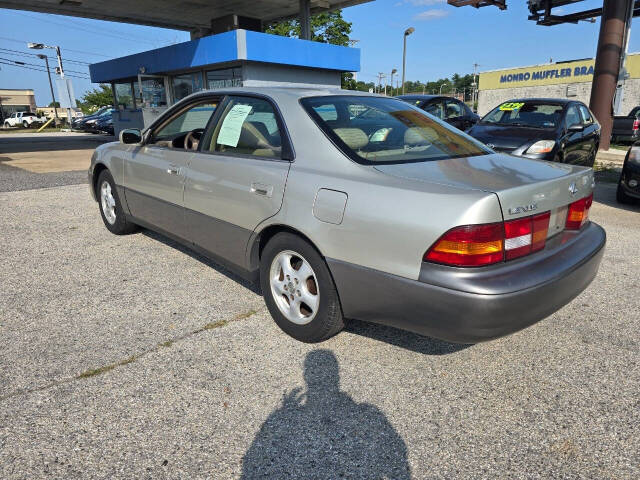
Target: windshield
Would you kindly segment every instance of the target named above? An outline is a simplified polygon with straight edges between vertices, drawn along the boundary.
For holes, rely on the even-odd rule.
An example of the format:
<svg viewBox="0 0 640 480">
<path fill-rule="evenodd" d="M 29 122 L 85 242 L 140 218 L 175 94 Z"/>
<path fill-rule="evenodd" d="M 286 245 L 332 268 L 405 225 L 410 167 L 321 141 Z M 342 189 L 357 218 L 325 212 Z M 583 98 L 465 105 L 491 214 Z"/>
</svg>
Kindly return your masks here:
<svg viewBox="0 0 640 480">
<path fill-rule="evenodd" d="M 300 101 L 317 124 L 342 151 L 355 161 L 366 164 L 395 163 L 415 162 L 481 155 L 493 153 L 476 140 L 429 116 L 420 110 L 400 100 L 370 96 L 341 96 L 311 97 L 305 98 Z"/>
<path fill-rule="evenodd" d="M 480 123 L 513 126 L 521 126 L 537 128 L 554 128 L 560 123 L 564 106 L 560 104 L 555 104 L 546 102 L 526 101 L 512 101 L 501 104 L 485 116 Z"/>
</svg>

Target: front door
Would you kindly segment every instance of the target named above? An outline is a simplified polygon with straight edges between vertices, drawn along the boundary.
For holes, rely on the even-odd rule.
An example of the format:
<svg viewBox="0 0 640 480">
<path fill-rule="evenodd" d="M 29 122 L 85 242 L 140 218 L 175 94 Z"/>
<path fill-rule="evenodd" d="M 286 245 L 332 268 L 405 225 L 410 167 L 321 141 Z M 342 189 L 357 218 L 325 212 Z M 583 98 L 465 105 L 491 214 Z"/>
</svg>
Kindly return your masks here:
<svg viewBox="0 0 640 480">
<path fill-rule="evenodd" d="M 290 163 L 290 148 L 283 124 L 269 100 L 247 96 L 230 96 L 224 102 L 217 120 L 204 137 L 199 152 L 192 157 L 187 172 L 185 191 L 185 217 L 190 240 L 206 250 L 237 266 L 246 267 L 246 248 L 250 235 L 262 221 L 276 214 L 281 206 Z"/>
<path fill-rule="evenodd" d="M 199 138 L 202 134 L 215 110 L 216 103 L 199 101 L 184 108 L 162 123 L 152 131 L 145 145 L 133 149 L 130 158 L 125 162 L 124 175 L 127 203 L 132 215 L 138 219 L 182 238 L 185 238 L 184 207 L 184 184 L 186 168 Z"/>
<path fill-rule="evenodd" d="M 583 150 L 583 131 L 570 131 L 569 128 L 575 125 L 582 125 L 582 118 L 576 105 L 574 104 L 569 104 L 565 118 L 565 133 L 561 141 L 564 158 L 563 159 L 564 163 L 575 164 L 582 164 L 585 160 L 585 153 Z"/>
</svg>

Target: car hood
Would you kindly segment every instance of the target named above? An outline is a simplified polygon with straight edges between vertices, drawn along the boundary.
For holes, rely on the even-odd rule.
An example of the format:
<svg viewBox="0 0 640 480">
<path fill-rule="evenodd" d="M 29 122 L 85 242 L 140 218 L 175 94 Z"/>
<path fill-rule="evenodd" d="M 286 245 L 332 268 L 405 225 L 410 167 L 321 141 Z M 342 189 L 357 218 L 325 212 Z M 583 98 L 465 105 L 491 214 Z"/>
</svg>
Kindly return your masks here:
<svg viewBox="0 0 640 480">
<path fill-rule="evenodd" d="M 543 129 L 524 127 L 494 126 L 479 124 L 475 124 L 467 133 L 483 143 L 493 145 L 495 148 L 503 150 L 513 150 L 523 145 L 531 143 L 540 140 L 551 140 L 555 139 L 555 130 L 551 129 Z"/>
<path fill-rule="evenodd" d="M 518 206 L 536 204 L 536 209 L 541 212 L 564 206 L 589 194 L 593 187 L 593 174 L 591 168 L 555 163 L 496 153 L 486 155 L 411 163 L 379 165 L 375 166 L 377 170 L 386 174 L 418 181 L 441 184 L 464 189 L 478 190 L 495 193 L 499 198 L 506 218 L 507 214 L 504 210 Z"/>
</svg>

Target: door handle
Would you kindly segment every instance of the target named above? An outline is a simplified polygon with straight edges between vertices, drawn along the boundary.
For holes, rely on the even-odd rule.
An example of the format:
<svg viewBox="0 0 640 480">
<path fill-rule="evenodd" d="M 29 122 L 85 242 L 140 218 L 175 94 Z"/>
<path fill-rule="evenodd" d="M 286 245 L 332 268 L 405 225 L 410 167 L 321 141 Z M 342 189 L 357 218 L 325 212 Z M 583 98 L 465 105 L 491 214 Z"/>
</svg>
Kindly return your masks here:
<svg viewBox="0 0 640 480">
<path fill-rule="evenodd" d="M 269 197 L 269 198 L 272 197 L 273 191 L 273 186 L 259 183 L 252 183 L 250 189 L 251 193 L 258 195 Z"/>
<path fill-rule="evenodd" d="M 177 175 L 180 173 L 180 169 L 178 166 L 171 164 L 170 164 L 168 169 L 166 171 L 168 174 L 173 175 Z"/>
</svg>

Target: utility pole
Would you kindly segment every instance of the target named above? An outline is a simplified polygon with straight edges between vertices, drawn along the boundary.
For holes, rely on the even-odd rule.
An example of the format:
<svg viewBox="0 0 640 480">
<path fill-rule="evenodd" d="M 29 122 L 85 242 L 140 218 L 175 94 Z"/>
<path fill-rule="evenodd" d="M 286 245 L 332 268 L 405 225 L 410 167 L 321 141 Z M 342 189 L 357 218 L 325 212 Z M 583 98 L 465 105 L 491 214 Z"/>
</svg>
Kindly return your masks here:
<svg viewBox="0 0 640 480">
<path fill-rule="evenodd" d="M 477 94 L 478 90 L 477 81 L 477 70 L 479 66 L 479 64 L 475 63 L 473 65 L 474 68 L 473 79 L 472 89 L 473 87 L 471 98 L 472 96 L 472 109 L 476 107 L 475 106 L 477 102 Z"/>
<path fill-rule="evenodd" d="M 382 79 L 386 77 L 384 73 L 383 72 L 379 72 L 378 75 L 378 93 L 381 93 L 382 91 Z M 385 96 L 386 94 L 386 83 L 385 85 Z"/>
<path fill-rule="evenodd" d="M 49 65 L 47 56 L 42 54 L 37 54 L 38 58 L 44 59 L 48 76 L 54 109 L 55 124 L 57 127 L 60 123 L 59 117 L 58 117 L 56 101 L 53 87 L 51 77 Z"/>
</svg>

